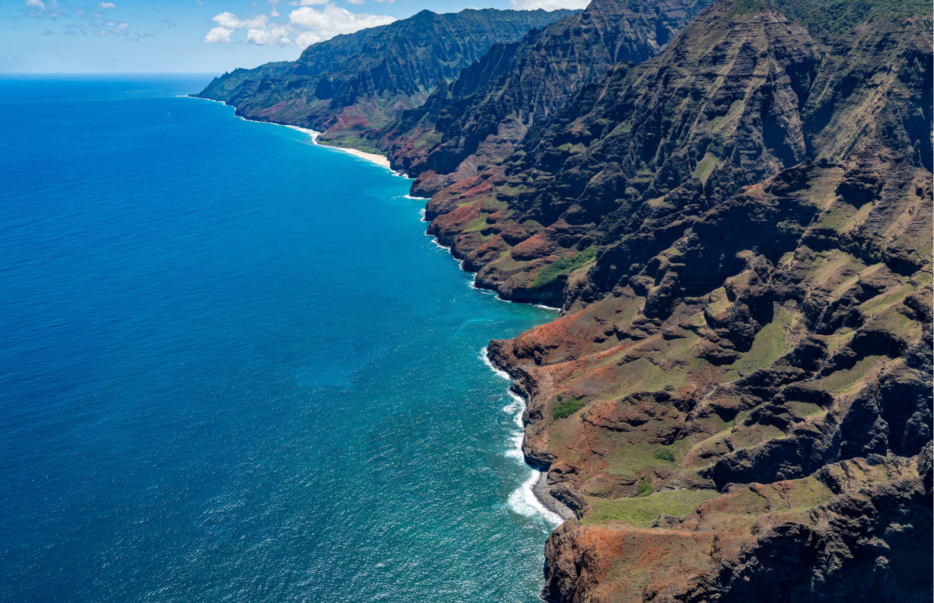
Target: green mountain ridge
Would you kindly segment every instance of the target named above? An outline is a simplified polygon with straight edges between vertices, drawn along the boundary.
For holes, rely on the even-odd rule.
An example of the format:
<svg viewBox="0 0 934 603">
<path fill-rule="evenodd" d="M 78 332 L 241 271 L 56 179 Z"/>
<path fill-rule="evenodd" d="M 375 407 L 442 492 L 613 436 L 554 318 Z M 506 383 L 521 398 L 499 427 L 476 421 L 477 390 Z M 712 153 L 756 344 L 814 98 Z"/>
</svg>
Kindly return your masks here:
<svg viewBox="0 0 934 603">
<path fill-rule="evenodd" d="M 267 64 L 252 70 L 238 70 L 215 79 L 199 96 L 225 102 L 236 107 L 238 114 L 256 120 L 298 125 L 320 131 L 334 143 L 361 144 L 354 141 L 360 133 L 386 124 L 406 109 L 418 107 L 439 83 L 454 79 L 462 69 L 482 57 L 493 44 L 519 39 L 531 29 L 544 26 L 575 11 L 505 11 L 486 9 L 464 11 L 454 14 L 439 14 L 423 11 L 409 18 L 391 24 L 337 37 L 308 47 L 296 61 Z"/>
<path fill-rule="evenodd" d="M 594 0 L 583 12 L 560 20 L 542 30 L 529 33 L 524 40 L 495 47 L 477 63 L 464 70 L 456 81 L 440 87 L 422 107 L 405 112 L 397 122 L 386 127 L 375 145 L 387 152 L 394 165 L 419 178 L 413 187 L 413 194 L 428 195 L 470 176 L 509 154 L 534 123 L 549 119 L 583 86 L 599 81 L 611 67 L 622 61 L 641 62 L 658 54 L 708 4 L 710 0 Z"/>
</svg>

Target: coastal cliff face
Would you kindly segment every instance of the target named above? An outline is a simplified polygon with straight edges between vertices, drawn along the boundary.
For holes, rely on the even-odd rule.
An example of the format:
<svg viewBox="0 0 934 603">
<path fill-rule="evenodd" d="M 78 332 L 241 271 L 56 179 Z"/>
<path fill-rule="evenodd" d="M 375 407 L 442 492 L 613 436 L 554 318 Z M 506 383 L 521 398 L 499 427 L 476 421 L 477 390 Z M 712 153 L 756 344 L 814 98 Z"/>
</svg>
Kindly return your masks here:
<svg viewBox="0 0 934 603">
<path fill-rule="evenodd" d="M 507 11 L 488 10 L 467 10 L 454 14 L 438 14 L 426 11 L 392 24 L 337 37 L 308 47 L 297 61 L 273 63 L 251 70 L 240 69 L 215 79 L 199 96 L 228 103 L 236 107 L 238 114 L 250 119 L 308 127 L 322 132 L 322 140 L 335 145 L 375 150 L 363 135 L 390 122 L 405 110 L 420 106 L 439 83 L 455 79 L 461 70 L 481 58 L 493 45 L 521 39 L 529 30 L 542 27 L 576 11 Z"/>
<path fill-rule="evenodd" d="M 530 32 L 522 41 L 496 45 L 478 62 L 465 69 L 453 83 L 440 86 L 423 106 L 405 112 L 399 120 L 385 128 L 376 145 L 387 152 L 394 166 L 419 177 L 413 186 L 413 194 L 428 196 L 456 182 L 475 175 L 491 164 L 508 156 L 533 124 L 550 119 L 575 94 L 586 85 L 600 81 L 610 68 L 622 61 L 640 62 L 655 56 L 692 20 L 708 5 L 710 0 L 594 0 L 582 13 L 563 18 L 542 30 Z"/>
<path fill-rule="evenodd" d="M 852 5 L 832 5 L 847 14 L 829 31 L 805 3 L 775 4 L 717 1 L 658 56 L 639 65 L 619 64 L 598 84 L 587 86 L 552 119 L 530 130 L 510 157 L 437 193 L 428 204 L 429 229 L 477 274 L 477 283 L 511 300 L 544 302 L 563 307 L 562 317 L 513 339 L 490 344 L 492 362 L 510 372 L 528 403 L 524 455 L 546 473 L 552 495 L 579 514 L 549 539 L 546 595 L 552 601 L 869 600 L 877 595 L 915 601 L 931 595 L 929 494 L 917 469 L 932 430 L 932 56 L 930 16 L 902 3 L 856 13 Z M 846 487 L 830 481 L 835 470 L 862 477 Z M 778 503 L 801 487 L 818 499 Z M 851 593 L 855 575 L 868 586 Z M 773 501 L 749 506 L 752 495 Z M 673 520 L 697 508 L 699 517 Z"/>
<path fill-rule="evenodd" d="M 524 453 L 529 463 L 547 472 L 546 489 L 577 516 L 552 533 L 546 548 L 546 598 L 553 602 L 931 600 L 931 453 L 934 376 L 934 215 L 932 169 L 934 62 L 930 5 L 914 0 L 716 0 L 712 4 L 595 0 L 588 9 L 513 43 L 491 45 L 489 53 L 385 128 L 365 135 L 417 179 L 413 191 L 433 195 L 426 208 L 427 229 L 476 275 L 476 284 L 510 300 L 560 306 L 561 316 L 514 339 L 490 342 L 489 358 L 515 380 L 514 389 L 526 398 Z"/>
</svg>

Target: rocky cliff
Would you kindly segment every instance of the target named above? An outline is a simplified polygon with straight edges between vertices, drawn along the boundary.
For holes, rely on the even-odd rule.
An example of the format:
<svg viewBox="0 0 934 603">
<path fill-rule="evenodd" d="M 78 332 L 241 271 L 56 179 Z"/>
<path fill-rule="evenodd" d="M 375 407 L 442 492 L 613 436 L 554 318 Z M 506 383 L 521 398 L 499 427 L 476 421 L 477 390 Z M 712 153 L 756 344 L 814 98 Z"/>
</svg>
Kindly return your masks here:
<svg viewBox="0 0 934 603">
<path fill-rule="evenodd" d="M 529 30 L 545 26 L 576 11 L 522 11 L 485 9 L 464 11 L 454 14 L 437 14 L 427 10 L 392 24 L 337 37 L 308 47 L 296 62 L 273 63 L 251 70 L 240 69 L 215 79 L 199 96 L 226 102 L 236 107 L 238 114 L 256 120 L 304 126 L 323 132 L 322 140 L 333 144 L 373 149 L 364 134 L 393 120 L 404 110 L 420 106 L 438 84 L 456 78 L 460 71 L 482 57 L 492 45 L 521 39 Z"/>
<path fill-rule="evenodd" d="M 429 227 L 477 276 L 477 284 L 510 299 L 561 305 L 562 317 L 513 339 L 491 343 L 491 358 L 516 379 L 516 387 L 529 401 L 524 451 L 529 462 L 545 470 L 552 495 L 578 513 L 549 539 L 546 594 L 552 601 L 865 600 L 883 596 L 915 601 L 931 597 L 929 466 L 932 419 L 932 30 L 929 12 L 909 3 L 755 2 L 717 0 L 655 59 L 615 66 L 601 82 L 586 86 L 550 120 L 533 126 L 511 154 L 436 194 L 428 204 Z M 831 477 L 841 471 L 857 478 L 843 486 Z"/>
<path fill-rule="evenodd" d="M 442 85 L 423 106 L 405 112 L 399 120 L 385 128 L 376 144 L 388 153 L 393 165 L 418 178 L 413 187 L 413 194 L 429 196 L 447 186 L 476 174 L 490 164 L 508 156 L 532 125 L 550 119 L 576 93 L 586 85 L 600 81 L 610 68 L 622 61 L 640 62 L 657 55 L 711 0 L 594 0 L 582 13 L 563 18 L 542 30 L 531 31 L 522 41 L 496 45 L 477 63 L 464 70 L 454 83 Z"/>
<path fill-rule="evenodd" d="M 934 83 L 931 6 L 917 0 L 716 0 L 709 6 L 669 0 L 594 0 L 590 7 L 516 41 L 488 44 L 489 52 L 457 75 L 423 76 L 393 69 L 388 95 L 353 96 L 321 95 L 288 96 L 284 88 L 336 81 L 329 68 L 299 76 L 294 64 L 271 64 L 256 75 L 233 74 L 212 84 L 212 91 L 255 117 L 330 128 L 331 135 L 386 148 L 395 164 L 419 176 L 415 191 L 434 194 L 426 207 L 429 230 L 477 275 L 476 284 L 510 299 L 561 306 L 558 319 L 488 348 L 491 360 L 509 373 L 528 402 L 523 450 L 528 462 L 547 472 L 546 489 L 576 514 L 547 540 L 545 598 L 555 602 L 654 601 L 928 601 L 932 591 L 932 391 L 934 387 L 934 185 L 933 181 Z M 353 121 L 354 112 L 374 98 L 393 99 L 398 113 Z M 429 79 L 440 85 L 429 97 Z"/>
</svg>

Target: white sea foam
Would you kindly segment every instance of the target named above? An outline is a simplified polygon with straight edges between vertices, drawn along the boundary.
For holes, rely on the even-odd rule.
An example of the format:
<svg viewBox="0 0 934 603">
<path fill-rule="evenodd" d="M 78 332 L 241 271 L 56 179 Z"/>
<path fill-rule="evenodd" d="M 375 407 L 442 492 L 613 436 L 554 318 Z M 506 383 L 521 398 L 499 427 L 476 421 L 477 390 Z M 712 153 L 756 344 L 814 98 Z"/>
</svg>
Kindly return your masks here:
<svg viewBox="0 0 934 603">
<path fill-rule="evenodd" d="M 310 129 L 300 127 L 292 125 L 286 125 L 287 128 L 304 133 L 310 136 L 314 144 L 318 145 L 318 137 L 320 136 L 320 132 Z"/>
<path fill-rule="evenodd" d="M 512 417 L 517 429 L 510 434 L 509 439 L 512 445 L 505 451 L 505 456 L 513 459 L 532 474 L 508 497 L 508 505 L 514 512 L 533 519 L 541 518 L 546 524 L 559 525 L 563 520 L 560 516 L 544 506 L 534 493 L 535 486 L 542 477 L 542 473 L 526 465 L 522 447 L 524 436 L 524 426 L 522 417 L 527 404 L 522 397 L 510 390 L 508 393 L 510 401 L 501 411 Z M 484 347 L 480 353 L 480 357 L 486 366 L 503 379 L 512 380 L 506 372 L 495 367 L 489 359 L 488 348 Z"/>
<path fill-rule="evenodd" d="M 534 519 L 539 517 L 547 523 L 555 525 L 559 525 L 563 520 L 560 516 L 543 505 L 534 492 L 535 486 L 542 477 L 542 473 L 528 466 L 525 462 L 522 446 L 524 435 L 522 417 L 526 402 L 518 395 L 510 391 L 509 395 L 514 400 L 502 410 L 512 415 L 519 429 L 511 435 L 513 446 L 505 455 L 514 459 L 531 473 L 530 477 L 509 496 L 508 503 L 511 509 L 517 513 Z"/>
<path fill-rule="evenodd" d="M 508 381 L 511 381 L 511 377 L 508 373 L 495 367 L 490 360 L 488 354 L 488 348 L 484 347 L 480 352 L 480 358 L 486 366 L 498 376 Z M 522 410 L 523 400 L 511 392 L 510 395 L 515 397 L 518 401 L 520 411 Z M 507 408 L 511 408 L 517 402 L 514 400 Z M 505 408 L 504 411 L 511 412 Z"/>
<path fill-rule="evenodd" d="M 561 310 L 560 308 L 548 306 L 544 304 L 535 304 L 534 307 L 536 307 L 551 311 L 560 312 Z"/>
<path fill-rule="evenodd" d="M 433 237 L 432 238 L 432 242 L 438 247 L 444 250 L 449 252 L 451 248 L 440 243 L 437 238 L 432 235 L 426 233 L 425 236 Z"/>
<path fill-rule="evenodd" d="M 212 99 L 197 97 L 186 95 L 177 95 L 176 98 L 190 98 L 190 99 L 206 101 L 216 103 L 227 106 L 225 102 Z"/>
</svg>

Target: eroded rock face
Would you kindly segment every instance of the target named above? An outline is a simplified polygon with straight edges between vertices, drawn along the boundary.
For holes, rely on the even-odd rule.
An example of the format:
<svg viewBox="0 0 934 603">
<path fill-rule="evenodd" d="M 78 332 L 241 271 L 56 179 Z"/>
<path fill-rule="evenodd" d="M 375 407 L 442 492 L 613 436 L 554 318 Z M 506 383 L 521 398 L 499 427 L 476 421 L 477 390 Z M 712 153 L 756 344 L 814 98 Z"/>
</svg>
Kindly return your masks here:
<svg viewBox="0 0 934 603">
<path fill-rule="evenodd" d="M 564 303 L 561 318 L 489 348 L 494 362 L 509 371 L 529 401 L 524 452 L 582 517 L 561 527 L 548 542 L 547 594 L 553 601 L 737 601 L 928 600 L 932 589 L 930 487 L 932 400 L 932 181 L 929 161 L 917 155 L 931 126 L 931 20 L 898 15 L 851 23 L 844 38 L 768 7 L 744 13 L 727 1 L 714 4 L 655 60 L 618 67 L 533 137 L 503 165 L 444 190 L 429 203 L 430 227 L 478 272 L 478 281 L 518 300 L 547 294 Z M 539 275 L 560 273 L 545 286 Z M 462 228 L 467 219 L 480 230 Z"/>
<path fill-rule="evenodd" d="M 790 169 L 805 160 L 848 170 L 838 194 L 857 210 L 878 193 L 889 171 L 915 167 L 929 172 L 931 66 L 930 19 L 881 17 L 852 27 L 829 43 L 826 31 L 812 37 L 813 21 L 802 24 L 772 8 L 736 13 L 732 2 L 718 2 L 705 11 L 657 57 L 638 65 L 618 65 L 599 84 L 586 87 L 552 119 L 526 134 L 516 152 L 497 164 L 435 194 L 429 205 L 430 233 L 440 235 L 479 275 L 480 282 L 515 300 L 562 299 L 569 311 L 598 299 L 632 279 L 656 256 L 684 234 L 704 212 L 726 201 L 742 189 L 782 173 L 776 185 L 794 191 L 809 173 Z M 559 243 L 547 257 L 519 260 L 510 249 L 534 236 Z M 830 228 L 810 231 L 807 243 L 812 250 L 850 244 Z M 537 279 L 539 271 L 563 258 L 571 264 L 554 279 Z M 574 265 L 572 260 L 593 246 L 597 249 L 595 264 Z M 783 225 L 773 224 L 776 233 L 793 238 Z"/>
<path fill-rule="evenodd" d="M 540 31 L 532 31 L 522 41 L 496 46 L 477 63 L 464 70 L 452 84 L 439 87 L 422 107 L 408 111 L 395 123 L 386 128 L 378 145 L 387 151 L 393 165 L 418 178 L 413 187 L 413 195 L 429 196 L 448 186 L 477 174 L 511 153 L 533 125 L 547 121 L 584 86 L 598 82 L 613 66 L 622 61 L 641 62 L 657 55 L 711 0 L 689 2 L 682 0 L 645 1 L 641 0 L 594 0 L 583 12 L 560 20 Z"/>
<path fill-rule="evenodd" d="M 552 601 L 582 602 L 705 601 L 768 602 L 799 601 L 923 601 L 930 597 L 932 556 L 931 535 L 931 446 L 914 459 L 878 456 L 828 465 L 806 479 L 735 486 L 681 518 L 662 516 L 648 529 L 613 522 L 596 525 L 569 520 L 551 535 L 546 546 L 546 599 Z"/>
</svg>

